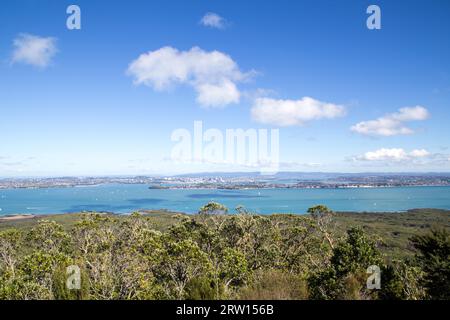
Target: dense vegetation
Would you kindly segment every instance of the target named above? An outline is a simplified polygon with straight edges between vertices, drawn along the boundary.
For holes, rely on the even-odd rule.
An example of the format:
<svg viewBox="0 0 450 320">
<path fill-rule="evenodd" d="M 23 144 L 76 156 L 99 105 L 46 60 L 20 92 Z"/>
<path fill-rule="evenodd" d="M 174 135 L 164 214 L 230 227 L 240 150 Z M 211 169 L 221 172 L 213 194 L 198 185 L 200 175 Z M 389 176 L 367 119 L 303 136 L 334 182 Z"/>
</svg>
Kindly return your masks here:
<svg viewBox="0 0 450 320">
<path fill-rule="evenodd" d="M 368 214 L 367 219 L 374 219 L 371 224 L 363 225 L 357 220 L 365 218 L 363 213 L 356 217 L 346 214 L 335 214 L 323 205 L 308 209 L 308 215 L 279 215 L 263 216 L 250 213 L 240 206 L 235 214 L 227 214 L 229 210 L 220 204 L 211 202 L 202 207 L 197 215 L 169 214 L 134 214 L 130 216 L 120 216 L 91 213 L 51 217 L 63 223 L 47 220 L 35 220 L 16 225 L 12 223 L 0 224 L 0 299 L 450 299 L 450 234 L 448 230 L 449 217 L 448 212 L 442 217 L 446 223 L 439 223 L 439 213 L 429 215 L 440 224 L 440 228 L 433 228 L 433 223 L 417 226 L 405 217 L 413 212 L 404 214 L 407 226 L 392 224 L 387 216 Z M 381 269 L 381 289 L 367 289 L 368 267 L 376 265 Z M 77 266 L 81 272 L 81 288 L 68 290 L 67 266 Z M 398 234 L 407 234 L 411 228 L 424 231 L 410 234 L 398 240 Z"/>
</svg>

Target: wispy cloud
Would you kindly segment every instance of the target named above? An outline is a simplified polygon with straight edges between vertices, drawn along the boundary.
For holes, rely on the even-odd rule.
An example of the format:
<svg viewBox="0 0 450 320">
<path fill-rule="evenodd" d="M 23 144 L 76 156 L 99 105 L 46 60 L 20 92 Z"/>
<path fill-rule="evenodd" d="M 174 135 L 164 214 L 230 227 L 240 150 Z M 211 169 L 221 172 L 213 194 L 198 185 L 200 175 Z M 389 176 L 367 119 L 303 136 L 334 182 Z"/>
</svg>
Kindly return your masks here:
<svg viewBox="0 0 450 320">
<path fill-rule="evenodd" d="M 413 134 L 414 130 L 405 125 L 406 122 L 417 121 L 421 121 L 425 120 L 429 117 L 429 113 L 427 109 L 421 106 L 417 106 L 413 107 L 407 107 L 399 109 L 399 112 L 388 114 L 375 120 L 365 121 L 358 123 L 351 127 L 351 131 L 364 135 L 375 136 L 385 136 L 406 135 Z"/>
<path fill-rule="evenodd" d="M 308 121 L 322 119 L 331 119 L 344 116 L 346 112 L 345 107 L 341 105 L 320 101 L 309 97 L 305 97 L 299 100 L 280 100 L 269 98 L 257 98 L 255 101 L 251 110 L 252 118 L 259 123 L 270 124 L 281 126 L 290 126 L 301 125 Z"/>
<path fill-rule="evenodd" d="M 56 39 L 52 37 L 43 37 L 27 34 L 21 34 L 13 41 L 14 50 L 12 56 L 12 63 L 21 63 L 43 68 L 47 67 L 51 62 L 51 60 L 57 51 L 56 43 Z"/>
<path fill-rule="evenodd" d="M 3 174 L 12 173 L 22 173 L 28 171 L 33 167 L 36 167 L 39 163 L 35 157 L 18 157 L 4 156 L 0 156 L 0 170 Z"/>
<path fill-rule="evenodd" d="M 447 167 L 450 163 L 450 155 L 441 153 L 432 153 L 425 149 L 416 149 L 408 151 L 402 148 L 382 148 L 377 150 L 368 152 L 348 159 L 353 162 L 353 164 L 357 166 L 361 165 L 365 167 L 387 167 L 394 166 L 404 168 L 409 168 L 428 167 L 433 166 L 437 168 L 442 168 Z"/>
<path fill-rule="evenodd" d="M 252 76 L 253 72 L 245 73 L 241 72 L 236 62 L 228 55 L 219 51 L 212 51 L 208 52 L 196 47 L 186 51 L 180 51 L 171 47 L 164 47 L 157 50 L 148 52 L 141 55 L 129 65 L 128 74 L 134 77 L 134 83 L 138 85 L 143 84 L 151 87 L 155 90 L 160 91 L 165 90 L 177 84 L 185 84 L 193 87 L 197 94 L 197 101 L 201 106 L 208 107 L 223 107 L 235 103 L 239 103 L 241 97 L 241 93 L 237 86 L 237 83 L 244 81 Z"/>
<path fill-rule="evenodd" d="M 212 12 L 209 12 L 204 15 L 200 21 L 201 25 L 213 28 L 222 29 L 226 28 L 228 24 L 228 22 L 222 17 L 217 14 Z"/>
<path fill-rule="evenodd" d="M 280 162 L 279 167 L 280 165 L 280 170 L 286 169 L 290 169 L 309 168 L 318 168 L 323 166 L 323 164 L 322 163 L 314 162 L 298 162 L 292 161 L 294 162 Z"/>
</svg>

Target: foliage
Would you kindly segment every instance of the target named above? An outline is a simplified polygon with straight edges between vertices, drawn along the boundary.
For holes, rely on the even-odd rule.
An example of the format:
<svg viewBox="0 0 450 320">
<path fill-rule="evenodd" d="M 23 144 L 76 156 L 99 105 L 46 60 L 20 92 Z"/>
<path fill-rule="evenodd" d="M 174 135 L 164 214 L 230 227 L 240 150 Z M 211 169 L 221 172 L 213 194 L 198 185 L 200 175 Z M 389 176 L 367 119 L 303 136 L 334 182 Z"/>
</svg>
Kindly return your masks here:
<svg viewBox="0 0 450 320">
<path fill-rule="evenodd" d="M 367 268 L 373 265 L 381 266 L 382 262 L 381 255 L 377 249 L 376 244 L 365 235 L 361 228 L 352 228 L 347 231 L 347 238 L 339 243 L 333 250 L 333 254 L 331 258 L 329 267 L 314 274 L 309 278 L 309 282 L 311 290 L 311 296 L 316 299 L 363 299 L 370 298 L 371 294 L 366 288 L 366 281 L 367 277 L 366 272 Z"/>
<path fill-rule="evenodd" d="M 210 202 L 199 209 L 199 214 L 224 214 L 228 213 L 228 208 L 225 206 L 219 203 L 215 202 Z"/>
<path fill-rule="evenodd" d="M 413 245 L 418 251 L 416 258 L 424 273 L 423 282 L 427 295 L 430 299 L 449 300 L 450 298 L 450 233 L 445 230 L 440 230 L 436 229 L 431 231 L 428 235 L 416 236 L 411 239 Z"/>
<path fill-rule="evenodd" d="M 392 263 L 384 267 L 382 271 L 382 287 L 379 294 L 380 299 L 391 300 L 420 300 L 425 298 L 424 291 L 420 285 L 421 280 L 423 277 L 423 272 L 420 267 L 412 265 L 410 261 L 405 262 L 403 261 L 393 261 Z"/>
<path fill-rule="evenodd" d="M 417 253 L 415 260 L 387 260 L 380 252 L 380 242 L 376 241 L 361 228 L 348 228 L 345 237 L 338 236 L 341 226 L 336 224 L 336 214 L 324 206 L 315 206 L 308 210 L 309 214 L 301 216 L 287 215 L 264 216 L 253 214 L 241 206 L 231 215 L 223 204 L 211 202 L 201 208 L 198 215 L 182 215 L 153 213 L 124 216 L 90 213 L 73 215 L 79 220 L 64 224 L 53 221 L 42 220 L 21 229 L 0 229 L 0 299 L 230 299 L 449 299 L 449 232 L 436 231 L 429 235 L 414 237 L 412 243 Z M 366 288 L 367 268 L 372 265 L 378 265 L 382 271 L 382 290 L 370 290 Z M 67 286 L 69 266 L 77 266 L 80 272 L 81 287 L 73 289 Z M 69 219 L 55 216 L 55 220 Z"/>
</svg>

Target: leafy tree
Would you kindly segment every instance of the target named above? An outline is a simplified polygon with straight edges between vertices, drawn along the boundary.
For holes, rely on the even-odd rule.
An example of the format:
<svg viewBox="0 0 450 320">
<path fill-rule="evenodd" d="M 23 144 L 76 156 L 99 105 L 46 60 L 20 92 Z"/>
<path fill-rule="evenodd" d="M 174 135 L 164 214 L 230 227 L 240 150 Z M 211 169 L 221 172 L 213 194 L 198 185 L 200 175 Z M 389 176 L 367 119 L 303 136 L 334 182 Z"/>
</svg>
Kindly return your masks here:
<svg viewBox="0 0 450 320">
<path fill-rule="evenodd" d="M 16 267 L 19 259 L 18 254 L 20 248 L 22 244 L 23 235 L 19 230 L 11 229 L 0 232 L 0 268 L 3 272 L 7 272 L 11 277 L 15 277 Z"/>
<path fill-rule="evenodd" d="M 56 280 L 54 276 L 56 269 L 65 267 L 69 262 L 70 258 L 68 254 L 70 245 L 70 240 L 69 236 L 60 225 L 54 222 L 42 220 L 24 236 L 21 231 L 8 230 L 0 233 L 0 295 L 5 299 L 55 299 L 55 292 Z M 24 241 L 26 239 L 27 247 L 23 249 Z"/>
<path fill-rule="evenodd" d="M 190 240 L 175 241 L 167 237 L 164 241 L 165 252 L 163 254 L 162 260 L 160 264 L 157 268 L 157 273 L 162 281 L 161 285 L 165 287 L 168 297 L 173 297 L 177 299 L 183 299 L 185 295 L 185 287 L 191 280 L 202 275 L 209 275 L 211 267 L 207 256 L 194 241 Z"/>
<path fill-rule="evenodd" d="M 205 215 L 205 214 L 212 215 L 218 215 L 227 214 L 228 212 L 228 208 L 225 206 L 219 203 L 212 201 L 200 208 L 199 213 Z"/>
<path fill-rule="evenodd" d="M 55 299 L 55 284 L 54 271 L 69 265 L 70 260 L 69 257 L 64 254 L 55 252 L 45 252 L 41 250 L 35 250 L 30 254 L 25 256 L 20 266 L 21 277 L 22 285 L 26 288 L 33 288 L 34 292 L 27 293 L 26 299 Z"/>
<path fill-rule="evenodd" d="M 323 234 L 318 229 L 314 220 L 305 216 L 297 217 L 282 227 L 277 227 L 280 234 L 280 240 L 278 245 L 280 249 L 280 260 L 279 265 L 291 273 L 306 274 L 318 269 L 322 269 L 328 266 L 331 253 L 331 248 L 327 243 L 323 241 Z"/>
<path fill-rule="evenodd" d="M 318 205 L 308 209 L 307 211 L 312 217 L 315 220 L 317 228 L 322 232 L 325 238 L 332 249 L 334 248 L 333 238 L 331 233 L 333 213 L 329 208 L 323 205 Z"/>
<path fill-rule="evenodd" d="M 367 276 L 365 273 L 368 267 L 372 265 L 382 265 L 383 260 L 374 242 L 369 239 L 360 228 L 352 228 L 347 231 L 347 238 L 341 242 L 334 248 L 329 267 L 314 274 L 309 278 L 309 282 L 312 298 L 317 299 L 349 299 L 367 298 L 371 296 L 371 293 L 365 289 Z"/>
<path fill-rule="evenodd" d="M 43 220 L 38 222 L 37 226 L 31 229 L 27 236 L 27 241 L 35 248 L 47 252 L 67 252 L 69 246 L 70 238 L 67 232 L 65 232 L 63 226 L 53 221 Z"/>
<path fill-rule="evenodd" d="M 424 298 L 424 293 L 420 283 L 423 276 L 423 272 L 419 267 L 412 265 L 408 262 L 405 262 L 396 260 L 382 268 L 382 285 L 379 294 L 379 299 L 392 300 L 419 300 Z"/>
<path fill-rule="evenodd" d="M 150 222 L 144 217 L 138 214 L 133 214 L 131 217 L 122 223 L 118 232 L 118 236 L 113 247 L 113 268 L 116 280 L 117 299 L 154 299 L 162 294 L 162 288 L 157 284 L 153 271 L 155 267 L 161 260 L 161 255 L 163 251 L 163 247 L 161 239 L 161 234 L 152 229 Z"/>
<path fill-rule="evenodd" d="M 82 220 L 77 223 L 72 231 L 75 242 L 75 252 L 85 264 L 79 268 L 85 269 L 88 274 L 90 293 L 89 295 L 91 299 L 117 299 L 118 297 L 116 282 L 116 277 L 114 267 L 114 244 L 117 239 L 118 233 L 114 225 L 115 220 L 105 215 L 97 214 L 88 214 L 83 216 Z"/>
<path fill-rule="evenodd" d="M 244 254 L 250 269 L 254 270 L 266 267 L 271 266 L 274 261 L 278 260 L 279 248 L 277 244 L 279 233 L 277 229 L 272 223 L 269 218 L 251 214 L 237 214 L 225 220 L 220 230 L 220 238 L 225 239 L 227 247 L 235 248 Z"/>
<path fill-rule="evenodd" d="M 248 266 L 247 261 L 243 253 L 235 249 L 231 248 L 225 248 L 222 253 L 221 259 L 220 272 L 220 277 L 224 282 L 225 289 L 228 290 L 231 286 L 236 287 L 244 285 L 248 280 L 250 272 Z"/>
<path fill-rule="evenodd" d="M 121 223 L 107 216 L 95 214 L 84 216 L 82 220 L 76 224 L 73 231 L 75 239 L 77 258 L 82 264 L 82 269 L 86 270 L 90 293 L 90 298 L 95 299 L 154 299 L 162 295 L 162 288 L 156 282 L 153 270 L 161 260 L 163 250 L 161 234 L 153 229 L 147 218 L 135 213 Z"/>
<path fill-rule="evenodd" d="M 340 243 L 333 251 L 333 255 L 331 259 L 331 264 L 335 270 L 338 276 L 344 275 L 350 273 L 360 270 L 365 270 L 372 265 L 381 265 L 383 262 L 375 243 L 366 236 L 362 229 L 358 228 L 352 228 L 347 231 L 347 237 L 346 241 Z"/>
<path fill-rule="evenodd" d="M 418 251 L 416 255 L 417 262 L 424 272 L 423 283 L 427 294 L 430 299 L 437 300 L 450 300 L 450 233 L 445 230 L 432 230 L 429 234 L 412 237 L 411 241 L 413 245 Z"/>
<path fill-rule="evenodd" d="M 68 288 L 67 285 L 68 276 L 67 271 L 67 265 L 60 265 L 53 271 L 53 275 L 52 279 L 53 283 L 53 298 L 59 300 L 85 300 L 90 298 L 89 293 L 89 281 L 88 276 L 86 270 L 82 269 L 81 268 L 80 289 L 72 288 Z M 78 261 L 71 261 L 69 265 L 83 265 Z"/>
</svg>

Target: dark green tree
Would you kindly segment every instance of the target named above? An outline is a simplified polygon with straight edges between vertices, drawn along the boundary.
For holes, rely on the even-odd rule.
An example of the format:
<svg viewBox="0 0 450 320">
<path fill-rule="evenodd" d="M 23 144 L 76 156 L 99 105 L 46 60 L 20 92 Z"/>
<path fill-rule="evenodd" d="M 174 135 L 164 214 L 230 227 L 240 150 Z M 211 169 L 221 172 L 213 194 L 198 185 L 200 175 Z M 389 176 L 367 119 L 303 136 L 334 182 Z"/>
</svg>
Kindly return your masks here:
<svg viewBox="0 0 450 320">
<path fill-rule="evenodd" d="M 411 241 L 413 245 L 418 251 L 416 255 L 416 259 L 419 265 L 425 273 L 423 280 L 423 284 L 425 288 L 427 296 L 431 299 L 436 300 L 450 300 L 450 233 L 446 230 L 442 230 L 432 230 L 429 234 L 411 237 Z"/>
<path fill-rule="evenodd" d="M 333 254 L 331 258 L 329 267 L 314 274 L 309 279 L 309 285 L 312 299 L 366 299 L 371 297 L 372 292 L 366 290 L 366 284 L 367 276 L 366 272 L 367 268 L 373 265 L 382 266 L 383 261 L 381 255 L 376 246 L 376 243 L 367 237 L 361 228 L 352 228 L 347 231 L 347 238 L 339 243 L 333 250 Z"/>
<path fill-rule="evenodd" d="M 226 214 L 228 213 L 228 208 L 222 204 L 212 201 L 202 207 L 200 209 L 198 213 L 201 214 L 217 215 Z"/>
</svg>

